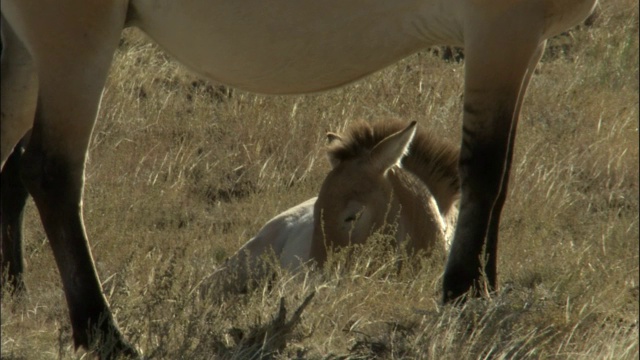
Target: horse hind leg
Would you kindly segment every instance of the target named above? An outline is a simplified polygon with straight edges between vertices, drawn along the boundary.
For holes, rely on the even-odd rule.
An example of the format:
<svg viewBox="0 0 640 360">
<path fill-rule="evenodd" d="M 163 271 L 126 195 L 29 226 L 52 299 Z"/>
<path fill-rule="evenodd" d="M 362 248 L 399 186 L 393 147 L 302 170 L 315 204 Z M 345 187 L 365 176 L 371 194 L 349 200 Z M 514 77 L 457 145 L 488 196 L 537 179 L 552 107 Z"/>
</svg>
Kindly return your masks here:
<svg viewBox="0 0 640 360">
<path fill-rule="evenodd" d="M 518 115 L 520 112 L 523 100 L 525 95 L 532 75 L 544 52 L 546 41 L 544 41 L 538 47 L 530 62 L 528 69 L 524 77 L 515 111 L 515 117 L 510 132 L 505 168 L 504 174 L 501 183 L 500 191 L 494 205 L 489 224 L 485 253 L 492 255 L 486 259 L 485 269 L 484 271 L 488 282 L 495 290 L 497 282 L 497 249 L 500 219 L 502 210 L 507 197 L 509 178 L 512 161 L 518 122 L 519 122 Z"/>
<path fill-rule="evenodd" d="M 0 95 L 2 107 L 0 126 L 0 132 L 1 162 L 3 167 L 8 158 L 19 141 L 32 126 L 35 111 L 38 85 L 33 60 L 23 43 L 17 36 L 3 15 L 0 27 L 2 35 L 2 44 L 0 90 Z"/>
<path fill-rule="evenodd" d="M 114 358 L 120 355 L 137 356 L 136 350 L 126 342 L 117 326 L 103 292 L 92 258 L 82 218 L 82 200 L 86 154 L 101 96 L 113 54 L 117 46 L 124 23 L 126 8 L 105 2 L 49 3 L 34 5 L 27 2 L 9 2 L 3 2 L 3 13 L 7 4 L 7 17 L 19 36 L 30 49 L 38 76 L 38 99 L 31 137 L 21 161 L 21 176 L 37 207 L 60 273 L 69 312 L 75 346 L 98 351 L 100 358 Z"/>
<path fill-rule="evenodd" d="M 478 295 L 486 285 L 489 291 L 496 289 L 497 229 L 509 175 L 508 171 L 510 148 L 515 136 L 515 124 L 517 120 L 530 65 L 539 54 L 541 44 L 539 24 L 535 22 L 535 9 L 523 6 L 507 16 L 488 22 L 482 20 L 482 10 L 475 11 L 468 25 L 475 30 L 466 40 L 465 91 L 462 144 L 459 164 L 462 194 L 458 221 L 446 266 L 443 282 L 443 302 L 455 301 L 471 290 L 473 295 Z M 490 229 L 494 237 L 488 241 Z"/>
<path fill-rule="evenodd" d="M 1 192 L 1 224 L 2 258 L 1 263 L 3 275 L 1 288 L 6 289 L 5 281 L 8 283 L 10 291 L 15 294 L 25 293 L 26 289 L 23 278 L 24 266 L 23 249 L 22 226 L 24 209 L 28 195 L 27 191 L 19 176 L 19 164 L 22 153 L 22 144 L 18 144 L 5 164 L 0 176 Z"/>
<path fill-rule="evenodd" d="M 15 293 L 21 293 L 26 289 L 23 279 L 24 266 L 22 236 L 22 226 L 23 212 L 28 193 L 20 179 L 19 170 L 19 164 L 25 140 L 20 143 L 16 144 L 31 127 L 33 122 L 37 92 L 37 82 L 33 60 L 22 42 L 17 36 L 3 15 L 0 26 L 2 34 L 1 69 L 1 89 L 0 94 L 2 107 L 0 127 L 2 162 L 3 166 L 1 176 L 1 251 L 2 288 L 5 289 L 5 280 L 10 285 L 9 289 Z"/>
</svg>

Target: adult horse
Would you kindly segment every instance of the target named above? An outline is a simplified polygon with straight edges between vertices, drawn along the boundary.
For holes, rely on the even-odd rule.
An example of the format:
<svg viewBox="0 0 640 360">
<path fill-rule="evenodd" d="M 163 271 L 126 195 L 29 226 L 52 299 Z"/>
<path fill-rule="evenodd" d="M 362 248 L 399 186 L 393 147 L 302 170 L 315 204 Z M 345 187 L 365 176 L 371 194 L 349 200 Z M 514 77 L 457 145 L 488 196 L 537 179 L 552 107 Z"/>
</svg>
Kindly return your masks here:
<svg viewBox="0 0 640 360">
<path fill-rule="evenodd" d="M 491 288 L 496 287 L 496 258 L 499 218 L 505 199 L 515 133 L 522 102 L 533 70 L 542 55 L 546 39 L 579 23 L 589 15 L 598 0 L 373 0 L 329 1 L 289 0 L 261 1 L 199 0 L 184 2 L 172 0 L 121 0 L 85 1 L 3 0 L 1 4 L 3 45 L 1 91 L 2 112 L 0 154 L 2 167 L 23 134 L 32 128 L 32 136 L 22 160 L 22 178 L 35 201 L 62 278 L 76 346 L 113 343 L 113 353 L 136 353 L 124 340 L 112 316 L 92 260 L 82 218 L 82 199 L 87 148 L 112 58 L 124 26 L 136 26 L 186 66 L 208 78 L 250 91 L 275 94 L 314 92 L 334 88 L 360 78 L 430 45 L 443 44 L 465 47 L 465 76 L 462 148 L 459 163 L 462 196 L 459 217 L 444 276 L 444 301 L 450 301 L 481 285 L 481 273 Z"/>
</svg>

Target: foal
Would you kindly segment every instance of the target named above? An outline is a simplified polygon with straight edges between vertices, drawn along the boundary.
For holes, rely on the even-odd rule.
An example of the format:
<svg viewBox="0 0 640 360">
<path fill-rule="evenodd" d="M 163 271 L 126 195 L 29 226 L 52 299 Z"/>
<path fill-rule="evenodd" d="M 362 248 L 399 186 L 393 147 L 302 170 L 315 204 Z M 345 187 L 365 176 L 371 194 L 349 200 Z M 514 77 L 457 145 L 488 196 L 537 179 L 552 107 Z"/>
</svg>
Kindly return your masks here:
<svg viewBox="0 0 640 360">
<path fill-rule="evenodd" d="M 321 267 L 327 258 L 326 249 L 364 243 L 372 232 L 381 232 L 394 236 L 398 244 L 407 241 L 413 251 L 422 250 L 428 253 L 438 244 L 448 250 L 457 213 L 456 202 L 458 198 L 457 158 L 458 152 L 450 145 L 436 139 L 417 127 L 415 122 L 388 121 L 374 124 L 356 123 L 347 130 L 344 136 L 328 132 L 329 158 L 333 168 L 324 181 L 318 198 L 312 198 L 279 214 L 264 225 L 257 235 L 246 243 L 213 274 L 215 281 L 231 292 L 243 291 L 248 283 L 261 280 L 270 274 L 269 263 L 265 256 L 274 255 L 277 262 L 284 268 L 295 271 L 304 263 L 315 260 Z M 407 170 L 400 167 L 401 162 L 407 165 Z M 397 222 L 398 227 L 387 226 Z"/>
</svg>

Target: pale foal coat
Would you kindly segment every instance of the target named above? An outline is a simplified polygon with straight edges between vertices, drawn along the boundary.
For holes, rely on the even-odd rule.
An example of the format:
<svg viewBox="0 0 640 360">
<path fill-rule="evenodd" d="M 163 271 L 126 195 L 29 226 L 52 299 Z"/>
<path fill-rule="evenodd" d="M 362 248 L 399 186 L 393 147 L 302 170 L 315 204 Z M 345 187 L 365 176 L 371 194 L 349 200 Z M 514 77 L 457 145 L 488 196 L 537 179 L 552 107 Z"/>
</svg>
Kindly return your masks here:
<svg viewBox="0 0 640 360">
<path fill-rule="evenodd" d="M 264 262 L 268 256 L 274 255 L 280 266 L 291 271 L 297 271 L 301 265 L 310 260 L 310 252 L 314 221 L 313 210 L 317 197 L 313 197 L 279 214 L 270 220 L 259 230 L 258 234 L 246 243 L 218 269 L 213 273 L 214 283 L 220 283 L 230 292 L 243 291 L 250 281 L 259 281 L 269 275 L 268 262 Z"/>
<path fill-rule="evenodd" d="M 318 197 L 313 197 L 279 214 L 267 222 L 259 231 L 257 235 L 248 241 L 218 269 L 212 274 L 213 286 L 222 286 L 225 292 L 243 292 L 253 283 L 261 281 L 272 273 L 268 257 L 274 256 L 279 266 L 295 274 L 301 270 L 303 264 L 309 264 L 309 260 L 315 260 L 311 250 L 314 227 L 314 207 Z M 436 238 L 444 240 L 442 244 L 446 252 L 449 248 L 452 234 L 451 227 L 439 213 L 437 205 L 434 198 L 429 198 L 427 206 L 431 208 L 437 228 Z M 395 235 L 399 242 L 403 242 L 413 225 L 408 223 L 406 218 L 401 218 Z M 208 283 L 203 289 L 207 294 L 212 284 Z"/>
</svg>

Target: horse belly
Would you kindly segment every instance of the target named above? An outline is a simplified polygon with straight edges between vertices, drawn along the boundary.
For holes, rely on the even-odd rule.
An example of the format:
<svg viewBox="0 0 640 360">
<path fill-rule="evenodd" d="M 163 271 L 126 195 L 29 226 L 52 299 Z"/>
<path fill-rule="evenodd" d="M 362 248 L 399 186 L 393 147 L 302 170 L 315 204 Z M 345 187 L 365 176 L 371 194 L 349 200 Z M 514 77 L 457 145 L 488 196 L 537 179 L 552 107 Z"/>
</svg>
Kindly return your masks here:
<svg viewBox="0 0 640 360">
<path fill-rule="evenodd" d="M 545 0 L 544 4 L 546 25 L 544 34 L 544 38 L 549 38 L 577 25 L 586 19 L 594 10 L 598 0 Z"/>
<path fill-rule="evenodd" d="M 132 3 L 132 18 L 129 24 L 140 28 L 169 53 L 186 66 L 212 80 L 250 91 L 273 94 L 314 92 L 336 87 L 363 77 L 429 45 L 428 40 L 416 27 L 419 0 L 369 1 L 364 4 L 359 1 L 306 1 L 302 0 L 258 1 L 200 1 L 188 2 L 139 0 Z"/>
</svg>

